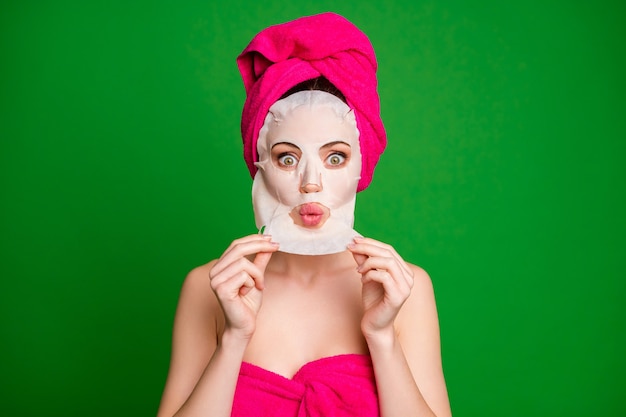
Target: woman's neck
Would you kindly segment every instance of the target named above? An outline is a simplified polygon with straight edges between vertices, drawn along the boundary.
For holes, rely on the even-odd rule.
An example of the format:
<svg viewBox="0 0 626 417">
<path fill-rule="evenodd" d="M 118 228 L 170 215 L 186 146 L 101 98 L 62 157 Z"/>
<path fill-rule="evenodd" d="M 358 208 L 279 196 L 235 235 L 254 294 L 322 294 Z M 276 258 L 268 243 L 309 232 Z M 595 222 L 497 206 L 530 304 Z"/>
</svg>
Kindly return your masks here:
<svg viewBox="0 0 626 417">
<path fill-rule="evenodd" d="M 348 268 L 356 268 L 356 264 L 351 253 L 347 251 L 333 254 L 323 255 L 300 255 L 287 253 L 278 251 L 274 253 L 268 265 L 268 269 L 271 273 L 299 280 L 305 283 L 309 283 L 321 277 L 334 275 L 340 270 L 344 270 Z"/>
</svg>

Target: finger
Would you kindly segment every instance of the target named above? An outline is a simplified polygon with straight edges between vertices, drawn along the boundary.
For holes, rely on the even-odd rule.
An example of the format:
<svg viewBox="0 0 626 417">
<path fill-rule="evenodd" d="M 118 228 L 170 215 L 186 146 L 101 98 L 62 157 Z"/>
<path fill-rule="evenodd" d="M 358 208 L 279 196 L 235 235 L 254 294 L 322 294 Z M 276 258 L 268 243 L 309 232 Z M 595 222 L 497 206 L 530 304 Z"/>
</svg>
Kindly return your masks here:
<svg viewBox="0 0 626 417">
<path fill-rule="evenodd" d="M 254 280 L 248 274 L 243 271 L 230 276 L 226 279 L 219 282 L 211 282 L 212 287 L 217 295 L 219 300 L 232 300 L 238 297 L 242 290 L 249 292 L 254 286 Z"/>
<path fill-rule="evenodd" d="M 398 263 L 398 262 L 395 258 L 387 257 L 368 257 L 357 270 L 360 274 L 366 274 L 371 271 L 386 271 L 395 282 L 396 280 L 399 284 L 408 285 L 410 289 L 413 285 L 413 278 L 407 274 L 405 272 Z"/>
<path fill-rule="evenodd" d="M 355 244 L 352 250 L 357 251 L 362 251 L 367 252 L 369 256 L 366 261 L 362 263 L 358 270 L 362 274 L 372 269 L 382 269 L 390 271 L 394 277 L 405 280 L 408 285 L 412 288 L 414 281 L 413 273 L 409 267 L 394 250 L 390 246 L 383 244 L 372 244 L 363 242 L 359 244 Z"/>
<path fill-rule="evenodd" d="M 253 263 L 258 269 L 260 273 L 259 277 L 255 281 L 257 289 L 262 290 L 264 287 L 264 273 L 266 268 L 273 253 L 274 252 L 258 252 L 255 257 Z"/>
<path fill-rule="evenodd" d="M 396 251 L 393 246 L 376 240 L 371 238 L 361 237 L 355 237 L 354 240 L 355 243 L 360 244 L 367 245 L 373 250 L 379 249 L 380 250 L 386 251 L 401 259 L 400 255 Z"/>
<path fill-rule="evenodd" d="M 365 255 L 363 255 L 358 253 L 352 252 L 352 254 L 357 265 L 357 269 L 369 258 Z"/>
<path fill-rule="evenodd" d="M 221 256 L 220 259 L 222 259 L 227 256 L 235 250 L 238 246 L 252 242 L 265 241 L 271 241 L 271 236 L 258 234 L 252 234 L 254 235 L 249 235 L 235 240 L 231 242 L 231 243 Z"/>
<path fill-rule="evenodd" d="M 358 249 L 359 247 L 366 252 L 371 256 L 388 256 L 390 255 L 397 259 L 403 266 L 407 263 L 404 260 L 391 245 L 386 244 L 375 240 L 370 238 L 364 238 L 358 237 L 354 239 Z M 408 266 L 406 266 L 407 270 L 408 273 Z"/>
<path fill-rule="evenodd" d="M 249 237 L 234 241 L 226 252 L 221 256 L 219 260 L 215 265 L 212 271 L 214 275 L 218 274 L 229 265 L 237 259 L 247 256 L 253 255 L 259 252 L 273 252 L 278 250 L 278 244 L 271 241 L 271 237 L 266 236 L 256 237 L 256 238 L 246 239 L 251 237 Z"/>
<path fill-rule="evenodd" d="M 270 260 L 273 253 L 274 252 L 258 252 L 255 257 L 253 263 L 255 265 L 262 271 L 264 271 L 268 264 Z"/>
<path fill-rule="evenodd" d="M 401 306 L 407 299 L 410 293 L 410 288 L 404 280 L 399 281 L 394 279 L 392 275 L 388 271 L 380 270 L 372 270 L 362 276 L 363 285 L 370 282 L 375 282 L 382 285 L 386 298 L 395 306 Z"/>
<path fill-rule="evenodd" d="M 397 260 L 391 257 L 375 256 L 377 257 L 367 257 L 364 262 L 363 261 L 358 269 L 360 273 L 364 274 L 371 270 L 386 270 L 392 272 L 397 275 L 402 275 L 403 271 L 398 264 Z"/>
<path fill-rule="evenodd" d="M 230 243 L 228 247 L 221 256 L 223 257 L 227 255 L 233 251 L 237 246 L 248 243 L 252 242 L 261 241 L 271 241 L 271 236 L 267 235 L 253 234 L 255 235 L 250 235 L 240 238 L 236 239 Z"/>
<path fill-rule="evenodd" d="M 263 271 L 261 270 L 254 264 L 246 258 L 239 258 L 226 267 L 216 275 L 213 270 L 209 273 L 211 281 L 211 285 L 215 287 L 220 285 L 224 282 L 241 273 L 253 280 L 253 287 L 255 281 L 259 279 L 262 280 L 263 275 Z"/>
<path fill-rule="evenodd" d="M 257 282 L 250 277 L 248 277 L 244 282 L 242 286 L 239 289 L 239 293 L 241 296 L 245 296 L 247 294 L 253 289 L 256 287 L 260 290 L 262 290 L 262 288 L 258 288 L 258 286 Z"/>
<path fill-rule="evenodd" d="M 350 249 L 351 251 L 371 256 L 394 257 L 407 274 L 412 276 L 413 274 L 407 263 L 404 260 L 396 251 L 393 247 L 387 244 L 368 238 L 356 237 L 354 240 L 355 244 Z"/>
<path fill-rule="evenodd" d="M 240 244 L 259 240 L 270 240 L 271 236 L 267 235 L 257 234 L 252 234 L 234 240 L 230 243 L 229 247 L 224 251 L 224 254 L 228 253 L 234 247 Z"/>
</svg>

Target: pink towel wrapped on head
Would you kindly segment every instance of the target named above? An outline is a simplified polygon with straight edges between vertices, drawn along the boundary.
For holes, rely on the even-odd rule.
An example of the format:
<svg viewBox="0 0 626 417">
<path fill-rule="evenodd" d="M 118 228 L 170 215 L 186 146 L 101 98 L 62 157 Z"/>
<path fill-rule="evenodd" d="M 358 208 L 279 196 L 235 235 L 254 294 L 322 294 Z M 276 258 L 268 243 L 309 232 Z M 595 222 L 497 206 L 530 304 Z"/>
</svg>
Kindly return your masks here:
<svg viewBox="0 0 626 417">
<path fill-rule="evenodd" d="M 376 386 L 370 357 L 366 355 L 348 354 L 319 359 L 305 365 L 290 379 L 284 377 L 261 368 L 244 362 L 242 365 L 233 404 L 231 417 L 378 417 L 379 413 Z"/>
<path fill-rule="evenodd" d="M 299 83 L 322 76 L 327 79 L 340 90 L 355 113 L 360 136 L 362 168 L 358 191 L 365 189 L 371 181 L 375 166 L 386 145 L 386 135 L 381 118 L 376 76 L 377 63 L 373 48 L 367 36 L 348 20 L 334 13 L 317 14 L 267 28 L 257 34 L 237 59 L 237 63 L 242 76 L 247 96 L 243 111 L 241 127 L 244 146 L 244 157 L 252 176 L 256 173 L 257 150 L 256 146 L 258 135 L 270 107 L 275 102 L 286 92 Z"/>
</svg>

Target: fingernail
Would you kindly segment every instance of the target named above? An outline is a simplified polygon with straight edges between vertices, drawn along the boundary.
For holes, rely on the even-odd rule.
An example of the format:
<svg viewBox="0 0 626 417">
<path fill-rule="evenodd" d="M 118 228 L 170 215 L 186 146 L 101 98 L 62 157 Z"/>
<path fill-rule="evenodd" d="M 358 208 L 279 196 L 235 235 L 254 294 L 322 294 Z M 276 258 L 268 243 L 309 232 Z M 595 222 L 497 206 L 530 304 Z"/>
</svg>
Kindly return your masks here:
<svg viewBox="0 0 626 417">
<path fill-rule="evenodd" d="M 348 249 L 353 249 L 356 245 L 353 243 L 349 243 L 347 246 Z"/>
<path fill-rule="evenodd" d="M 356 236 L 356 238 L 355 236 L 353 240 L 356 242 L 365 240 L 364 239 L 364 238 L 360 236 Z"/>
</svg>

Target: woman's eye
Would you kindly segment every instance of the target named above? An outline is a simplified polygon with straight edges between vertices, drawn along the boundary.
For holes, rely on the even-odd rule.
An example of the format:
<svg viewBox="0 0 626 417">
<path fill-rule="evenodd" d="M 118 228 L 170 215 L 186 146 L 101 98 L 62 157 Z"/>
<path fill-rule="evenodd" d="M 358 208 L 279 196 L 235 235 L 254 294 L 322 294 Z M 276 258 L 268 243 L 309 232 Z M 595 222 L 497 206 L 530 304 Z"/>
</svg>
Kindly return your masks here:
<svg viewBox="0 0 626 417">
<path fill-rule="evenodd" d="M 297 165 L 298 161 L 298 160 L 294 155 L 288 154 L 283 154 L 285 155 L 280 155 L 278 158 L 278 163 L 283 166 L 288 167 L 293 167 Z"/>
<path fill-rule="evenodd" d="M 338 166 L 343 164 L 346 160 L 346 159 L 345 155 L 339 153 L 335 153 L 330 155 L 327 159 L 327 163 L 332 166 Z"/>
</svg>

